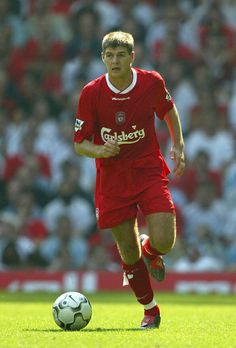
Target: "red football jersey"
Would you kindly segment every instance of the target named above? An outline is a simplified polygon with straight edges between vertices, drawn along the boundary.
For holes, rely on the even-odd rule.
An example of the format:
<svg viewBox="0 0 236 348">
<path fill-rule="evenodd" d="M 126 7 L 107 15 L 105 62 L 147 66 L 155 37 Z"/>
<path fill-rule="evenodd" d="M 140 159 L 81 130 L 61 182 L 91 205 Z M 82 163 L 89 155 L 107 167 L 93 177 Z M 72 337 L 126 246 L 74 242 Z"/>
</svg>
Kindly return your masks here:
<svg viewBox="0 0 236 348">
<path fill-rule="evenodd" d="M 114 87 L 110 82 L 107 74 L 101 76 L 84 87 L 80 96 L 75 124 L 74 142 L 82 142 L 84 139 L 93 140 L 95 144 L 103 144 L 109 139 L 117 140 L 121 148 L 119 155 L 115 157 L 104 159 L 96 159 L 97 168 L 103 167 L 122 166 L 136 163 L 146 166 L 158 165 L 165 168 L 165 172 L 169 173 L 160 151 L 154 124 L 155 119 L 155 115 L 162 120 L 167 112 L 173 108 L 173 101 L 160 74 L 154 71 L 148 71 L 136 68 L 132 68 L 133 74 L 133 78 L 132 82 L 128 88 L 121 92 Z"/>
</svg>

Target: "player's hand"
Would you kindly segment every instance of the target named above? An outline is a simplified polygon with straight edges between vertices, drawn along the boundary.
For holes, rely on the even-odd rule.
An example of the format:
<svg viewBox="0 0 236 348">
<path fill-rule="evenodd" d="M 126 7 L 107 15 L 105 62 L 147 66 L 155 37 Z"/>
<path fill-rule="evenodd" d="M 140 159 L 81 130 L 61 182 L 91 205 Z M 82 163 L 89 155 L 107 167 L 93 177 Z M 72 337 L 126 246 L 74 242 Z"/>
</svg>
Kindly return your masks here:
<svg viewBox="0 0 236 348">
<path fill-rule="evenodd" d="M 102 157 L 104 158 L 108 158 L 113 157 L 118 155 L 120 151 L 120 147 L 117 141 L 113 140 L 108 140 L 102 147 Z"/>
<path fill-rule="evenodd" d="M 185 168 L 185 160 L 184 151 L 179 149 L 176 147 L 172 147 L 170 151 L 170 156 L 171 160 L 173 160 L 175 164 L 173 171 L 174 174 L 178 176 L 179 176 L 183 175 Z"/>
</svg>

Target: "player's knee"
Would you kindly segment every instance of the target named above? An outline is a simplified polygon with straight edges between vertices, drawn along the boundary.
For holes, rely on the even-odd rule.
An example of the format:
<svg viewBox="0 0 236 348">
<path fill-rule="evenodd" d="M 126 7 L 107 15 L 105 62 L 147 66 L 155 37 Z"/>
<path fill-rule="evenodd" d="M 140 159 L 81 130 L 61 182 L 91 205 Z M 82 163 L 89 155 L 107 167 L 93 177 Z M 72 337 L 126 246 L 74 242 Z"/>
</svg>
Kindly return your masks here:
<svg viewBox="0 0 236 348">
<path fill-rule="evenodd" d="M 168 253 L 173 247 L 175 243 L 176 233 L 176 218 L 174 214 L 168 213 L 160 213 L 156 214 L 152 214 L 147 217 L 148 226 L 150 241 L 151 246 L 159 252 L 159 253 L 164 254 Z"/>
<path fill-rule="evenodd" d="M 150 238 L 151 246 L 159 252 L 159 253 L 164 254 L 165 254 L 171 251 L 171 250 L 174 246 L 175 242 L 175 234 L 171 234 L 167 236 L 160 236 L 160 235 L 153 238 Z"/>
<path fill-rule="evenodd" d="M 157 250 L 162 254 L 163 254 L 163 255 L 168 253 L 169 252 L 170 252 L 174 245 L 173 243 L 171 244 L 163 243 L 162 245 L 161 242 L 158 246 Z"/>
</svg>

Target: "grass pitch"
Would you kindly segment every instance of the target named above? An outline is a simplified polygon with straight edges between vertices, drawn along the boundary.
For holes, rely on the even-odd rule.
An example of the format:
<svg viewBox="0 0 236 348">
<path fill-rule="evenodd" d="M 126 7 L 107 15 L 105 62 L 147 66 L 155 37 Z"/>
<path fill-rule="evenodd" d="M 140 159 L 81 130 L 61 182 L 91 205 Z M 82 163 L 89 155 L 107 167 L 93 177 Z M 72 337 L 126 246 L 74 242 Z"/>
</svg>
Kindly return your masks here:
<svg viewBox="0 0 236 348">
<path fill-rule="evenodd" d="M 197 295 L 157 294 L 156 298 L 161 306 L 162 322 L 159 330 L 138 330 L 143 313 L 142 308 L 130 293 L 109 293 L 87 294 L 93 308 L 93 316 L 87 327 L 81 331 L 71 332 L 61 330 L 53 321 L 51 308 L 54 301 L 59 294 L 35 293 L 28 294 L 24 293 L 11 293 L 1 292 L 0 297 L 0 348 L 7 348 L 72 348 L 76 347 L 83 348 L 168 348 L 236 348 L 236 296 L 220 295 Z"/>
</svg>

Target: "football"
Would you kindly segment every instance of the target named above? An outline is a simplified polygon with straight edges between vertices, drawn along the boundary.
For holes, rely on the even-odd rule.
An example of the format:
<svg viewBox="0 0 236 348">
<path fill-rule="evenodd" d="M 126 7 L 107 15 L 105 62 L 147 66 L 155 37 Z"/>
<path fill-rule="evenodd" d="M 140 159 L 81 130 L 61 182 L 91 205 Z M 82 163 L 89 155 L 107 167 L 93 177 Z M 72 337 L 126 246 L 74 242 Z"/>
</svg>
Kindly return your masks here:
<svg viewBox="0 0 236 348">
<path fill-rule="evenodd" d="M 78 292 L 66 292 L 58 297 L 55 301 L 52 308 L 54 321 L 58 326 L 64 330 L 80 330 L 87 326 L 87 325 L 91 319 L 92 313 L 92 308 L 90 303 L 86 296 Z"/>
</svg>

